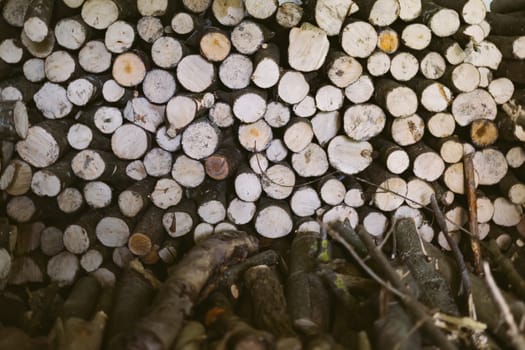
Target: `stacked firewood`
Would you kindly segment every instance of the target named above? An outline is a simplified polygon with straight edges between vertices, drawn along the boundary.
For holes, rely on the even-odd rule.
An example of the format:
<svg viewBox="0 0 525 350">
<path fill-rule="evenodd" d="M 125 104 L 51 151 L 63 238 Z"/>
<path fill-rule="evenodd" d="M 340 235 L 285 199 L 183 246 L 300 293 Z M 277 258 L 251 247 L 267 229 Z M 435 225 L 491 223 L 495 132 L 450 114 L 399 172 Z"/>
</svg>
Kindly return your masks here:
<svg viewBox="0 0 525 350">
<path fill-rule="evenodd" d="M 239 299 L 237 281 L 241 279 L 253 300 L 256 325 L 278 338 L 301 340 L 299 335 L 315 336 L 311 348 L 321 348 L 333 320 L 327 310 L 315 310 L 305 319 L 299 310 L 313 303 L 329 305 L 330 290 L 315 289 L 325 282 L 352 313 L 364 306 L 338 289 L 355 289 L 358 295 L 377 289 L 376 281 L 350 280 L 351 287 L 340 288 L 349 268 L 320 257 L 328 226 L 345 223 L 345 232 L 359 228 L 396 254 L 388 239 L 400 221 L 413 220 L 416 238 L 457 255 L 457 243 L 477 274 L 482 274 L 482 251 L 495 259 L 503 253 L 521 260 L 525 234 L 525 151 L 521 145 L 525 136 L 525 1 L 495 0 L 490 13 L 482 0 L 330 0 L 302 1 L 246 0 L 0 0 L 0 287 L 7 293 L 0 302 L 15 308 L 0 323 L 24 325 L 34 335 L 43 333 L 48 315 L 89 318 L 102 288 L 117 286 L 122 304 L 106 305 L 111 298 L 104 293 L 97 309 L 117 314 L 108 328 L 132 349 L 169 348 L 194 305 L 220 312 L 204 319 L 222 338 L 226 350 L 240 327 L 249 340 L 271 341 L 235 315 L 230 298 Z M 278 274 L 272 266 L 278 265 L 275 257 L 241 268 L 224 283 L 216 275 L 222 266 L 258 251 L 248 235 L 211 258 L 212 243 L 194 256 L 207 262 L 198 281 L 182 275 L 200 267 L 183 259 L 170 274 L 167 269 L 200 242 L 213 241 L 238 230 L 250 232 L 290 261 L 286 289 L 292 320 L 266 318 L 261 299 L 283 308 Z M 175 310 L 161 306 L 140 322 L 141 328 L 161 334 L 131 332 L 165 275 L 169 276 L 165 286 L 190 304 Z M 303 236 L 320 246 L 315 262 L 307 263 L 313 252 L 293 253 L 296 240 Z M 12 317 L 20 309 L 32 313 L 30 325 Z M 38 291 L 34 306 L 20 289 L 27 286 Z M 430 207 L 433 196 L 443 213 L 441 226 Z M 409 312 L 428 332 L 428 320 Z M 57 297 L 72 289 L 63 307 Z M 173 322 L 179 327 L 166 334 L 163 329 Z M 56 337 L 72 348 L 64 336 L 64 328 Z M 405 311 L 390 307 L 394 319 Z M 69 301 L 80 310 L 65 311 Z M 99 314 L 94 328 L 106 322 Z M 274 248 L 294 240 L 291 248 Z M 384 306 L 393 295 L 381 296 Z M 137 345 L 150 340 L 161 345 Z M 229 292 L 215 297 L 215 289 Z M 360 253 L 373 255 L 364 246 Z M 407 339 L 418 333 L 407 330 Z M 440 306 L 424 303 L 433 310 Z"/>
</svg>

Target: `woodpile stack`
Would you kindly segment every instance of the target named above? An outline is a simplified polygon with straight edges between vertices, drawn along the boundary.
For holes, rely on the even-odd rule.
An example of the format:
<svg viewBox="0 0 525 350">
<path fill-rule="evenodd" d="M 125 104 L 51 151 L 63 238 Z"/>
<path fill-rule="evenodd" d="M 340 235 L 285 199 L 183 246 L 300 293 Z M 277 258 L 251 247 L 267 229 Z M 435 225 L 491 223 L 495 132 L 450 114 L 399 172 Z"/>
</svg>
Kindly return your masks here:
<svg viewBox="0 0 525 350">
<path fill-rule="evenodd" d="M 363 295 L 378 288 L 377 283 L 348 273 L 348 269 L 323 256 L 327 230 L 346 237 L 358 252 L 375 256 L 368 239 L 410 258 L 421 254 L 400 236 L 406 234 L 456 255 L 456 243 L 477 275 L 482 273 L 481 251 L 499 262 L 506 254 L 522 261 L 525 235 L 525 97 L 525 1 L 495 0 L 488 12 L 482 0 L 330 0 L 303 1 L 242 0 L 2 0 L 0 7 L 0 290 L 5 289 L 0 305 L 14 304 L 0 323 L 20 326 L 32 335 L 44 334 L 53 314 L 63 320 L 54 338 L 60 349 L 84 349 L 86 339 L 74 337 L 72 329 L 104 329 L 105 315 L 96 312 L 91 324 L 85 323 L 97 310 L 110 312 L 106 335 L 96 331 L 89 342 L 113 349 L 173 349 L 197 349 L 205 331 L 201 324 L 183 323 L 195 304 L 206 317 L 206 324 L 221 341 L 220 349 L 271 349 L 280 338 L 282 349 L 319 348 L 339 349 L 335 328 L 348 320 L 329 308 L 331 292 L 351 312 L 363 311 Z M 373 343 L 382 350 L 419 341 L 409 317 L 440 347 L 450 348 L 411 298 L 384 309 L 393 295 L 381 295 L 382 323 L 405 319 L 406 333 L 390 335 L 392 344 Z M 248 324 L 239 316 L 230 298 L 238 299 L 241 286 L 252 301 L 255 324 Z M 264 250 L 229 276 L 215 274 L 259 251 L 257 235 Z M 144 315 L 168 268 L 176 263 L 160 292 L 164 299 Z M 38 286 L 34 304 L 21 295 L 21 286 Z M 287 258 L 288 270 L 264 255 L 267 250 Z M 464 312 L 423 301 L 427 307 L 457 316 Z M 503 344 L 514 341 L 489 325 L 490 332 Z M 21 310 L 39 312 L 28 319 L 8 319 Z M 410 292 L 394 278 L 389 281 L 401 295 Z M 112 303 L 108 289 L 114 286 L 120 302 Z M 355 330 L 367 329 L 374 320 L 364 320 L 364 325 L 352 324 Z M 354 339 L 367 343 L 366 334 L 356 332 Z M 277 306 L 269 316 L 264 302 Z M 432 197 L 443 212 L 440 222 Z M 192 271 L 201 269 L 202 277 L 187 276 Z M 524 287 L 513 279 L 514 293 Z M 71 291 L 61 306 L 62 290 Z M 280 279 L 287 278 L 284 296 Z M 396 244 L 388 243 L 393 232 Z"/>
</svg>

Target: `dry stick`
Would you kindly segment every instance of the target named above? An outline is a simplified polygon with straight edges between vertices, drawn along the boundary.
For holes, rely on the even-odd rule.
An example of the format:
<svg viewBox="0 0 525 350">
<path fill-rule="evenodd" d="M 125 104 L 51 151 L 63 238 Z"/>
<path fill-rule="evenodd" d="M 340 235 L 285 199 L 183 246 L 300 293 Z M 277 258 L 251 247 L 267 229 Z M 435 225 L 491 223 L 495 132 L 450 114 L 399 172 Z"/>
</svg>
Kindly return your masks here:
<svg viewBox="0 0 525 350">
<path fill-rule="evenodd" d="M 505 276 L 515 293 L 519 295 L 523 299 L 525 299 L 525 282 L 518 271 L 516 269 L 511 260 L 502 254 L 495 240 L 492 239 L 488 242 L 484 242 L 483 247 L 488 251 L 491 256 L 493 260 L 494 265 L 498 266 L 498 267 Z"/>
<path fill-rule="evenodd" d="M 434 194 L 431 194 L 431 204 L 436 220 L 453 252 L 454 255 L 457 262 L 461 277 L 462 283 L 463 288 L 464 288 L 463 292 L 466 296 L 470 294 L 470 282 L 467 269 L 461 252 L 456 242 L 451 237 L 448 231 L 447 225 L 447 218 L 443 214 L 439 207 L 438 203 Z"/>
<path fill-rule="evenodd" d="M 515 349 L 521 350 L 525 349 L 525 337 L 521 335 L 518 327 L 511 312 L 510 308 L 501 292 L 496 283 L 492 275 L 489 264 L 487 262 L 483 262 L 483 268 L 484 272 L 486 281 L 490 291 L 502 315 L 505 322 L 509 326 L 508 335 L 511 344 L 513 345 Z"/>
<path fill-rule="evenodd" d="M 401 257 L 401 259 L 407 266 L 421 292 L 417 299 L 432 309 L 438 309 L 442 312 L 453 315 L 459 316 L 459 311 L 452 294 L 449 286 L 441 272 L 436 269 L 432 264 L 427 264 L 428 260 L 417 232 L 416 224 L 413 218 L 399 218 L 396 223 L 394 232 L 397 244 L 397 250 Z"/>
<path fill-rule="evenodd" d="M 400 296 L 401 301 L 404 303 L 410 313 L 418 320 L 424 320 L 422 327 L 435 344 L 442 349 L 456 349 L 456 346 L 449 341 L 439 328 L 437 328 L 429 317 L 423 306 L 415 300 L 406 286 L 398 274 L 393 268 L 388 260 L 382 252 L 378 250 L 369 234 L 363 230 L 359 230 L 357 233 L 367 248 L 370 256 L 376 261 L 390 281 L 395 288 L 395 289 L 389 286 L 389 290 L 396 290 L 396 295 Z M 340 235 L 334 236 L 332 231 L 332 237 L 342 244 L 348 249 L 349 245 L 345 242 L 341 242 Z"/>
<path fill-rule="evenodd" d="M 468 204 L 469 229 L 472 233 L 471 237 L 471 247 L 473 254 L 475 272 L 480 276 L 482 273 L 482 268 L 481 263 L 482 259 L 481 254 L 481 249 L 479 241 L 477 210 L 476 189 L 475 177 L 473 161 L 473 153 L 464 154 L 463 162 L 465 175 L 465 185 Z"/>
<path fill-rule="evenodd" d="M 423 306 L 412 297 L 410 292 L 382 252 L 378 250 L 369 234 L 362 230 L 357 233 L 367 248 L 370 255 L 381 267 L 383 271 L 392 285 L 384 281 L 371 270 L 357 254 L 354 250 L 351 245 L 346 242 L 337 231 L 330 229 L 328 231 L 332 238 L 343 245 L 349 251 L 352 256 L 359 264 L 371 277 L 388 290 L 397 295 L 409 310 L 412 315 L 418 320 L 422 320 L 424 329 L 428 334 L 441 349 L 457 349 L 454 345 L 450 343 L 444 334 L 432 322 Z"/>
</svg>

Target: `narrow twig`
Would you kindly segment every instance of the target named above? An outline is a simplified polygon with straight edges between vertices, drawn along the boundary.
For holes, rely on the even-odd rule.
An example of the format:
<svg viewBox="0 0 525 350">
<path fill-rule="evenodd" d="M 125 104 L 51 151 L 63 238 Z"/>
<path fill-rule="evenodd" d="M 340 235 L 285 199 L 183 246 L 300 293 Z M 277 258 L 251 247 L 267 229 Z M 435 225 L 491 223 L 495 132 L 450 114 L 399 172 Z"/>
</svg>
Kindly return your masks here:
<svg viewBox="0 0 525 350">
<path fill-rule="evenodd" d="M 356 231 L 357 233 L 367 248 L 370 256 L 376 262 L 392 285 L 405 296 L 400 299 L 415 319 L 424 321 L 423 328 L 428 335 L 440 349 L 456 349 L 456 346 L 449 341 L 445 335 L 433 322 L 429 317 L 423 305 L 420 304 L 412 295 L 386 257 L 375 245 L 368 233 L 364 229 Z"/>
<path fill-rule="evenodd" d="M 525 280 L 521 276 L 514 266 L 511 260 L 502 254 L 496 242 L 493 239 L 487 242 L 484 242 L 483 247 L 487 250 L 491 257 L 493 262 L 500 270 L 510 284 L 515 293 L 519 295 L 520 298 L 525 299 Z"/>
<path fill-rule="evenodd" d="M 423 209 L 433 214 L 433 209 L 424 204 L 389 189 L 357 176 L 353 177 L 358 181 L 370 185 L 399 197 L 402 198 L 406 201 L 408 201 L 418 205 Z M 457 227 L 457 229 L 471 236 L 473 234 L 468 230 L 458 225 L 450 219 L 444 217 L 445 221 L 450 223 Z"/>
<path fill-rule="evenodd" d="M 481 275 L 483 270 L 481 264 L 482 260 L 478 226 L 476 194 L 475 173 L 473 162 L 473 153 L 464 154 L 463 162 L 465 179 L 465 189 L 468 205 L 468 217 L 469 229 L 472 234 L 470 238 L 471 247 L 473 254 L 474 269 L 477 275 Z"/>
<path fill-rule="evenodd" d="M 368 275 L 372 278 L 379 284 L 389 291 L 396 295 L 402 299 L 407 298 L 406 295 L 395 288 L 380 277 L 371 269 L 367 266 L 363 260 L 350 244 L 348 244 L 338 231 L 329 226 L 327 230 L 328 234 L 337 242 L 341 244 L 351 255 L 354 259 Z"/>
<path fill-rule="evenodd" d="M 278 186 L 286 188 L 296 188 L 309 185 L 314 184 L 321 181 L 326 178 L 336 174 L 340 172 L 338 171 L 333 171 L 315 179 L 304 183 L 291 185 L 283 184 L 277 182 L 269 177 L 265 170 L 263 170 L 261 164 L 260 165 L 259 155 L 257 154 L 255 155 L 257 162 L 257 166 L 262 177 L 271 183 Z M 254 148 L 256 148 L 256 143 L 254 140 Z"/>
<path fill-rule="evenodd" d="M 383 253 L 377 249 L 371 239 L 366 232 L 358 232 L 358 234 L 365 245 L 367 246 L 370 256 L 382 267 L 383 271 L 388 277 L 392 285 L 388 284 L 366 265 L 355 251 L 351 245 L 347 243 L 337 231 L 329 227 L 328 232 L 332 238 L 344 246 L 363 269 L 377 282 L 400 298 L 413 316 L 417 319 L 422 321 L 425 330 L 435 341 L 442 349 L 455 349 L 456 347 L 448 341 L 445 335 L 434 325 L 421 304 L 420 304 L 411 296 L 409 291 L 406 287 L 397 273 L 390 265 Z"/>
<path fill-rule="evenodd" d="M 470 280 L 467 268 L 462 254 L 456 242 L 452 238 L 449 233 L 445 220 L 445 218 L 438 204 L 434 194 L 431 194 L 431 203 L 434 213 L 435 218 L 445 237 L 452 251 L 459 269 L 461 280 L 462 282 L 463 294 L 468 297 L 471 293 L 471 287 Z"/>
<path fill-rule="evenodd" d="M 512 314 L 509 306 L 505 300 L 492 275 L 489 264 L 486 262 L 483 263 L 483 268 L 485 275 L 485 279 L 489 289 L 503 317 L 503 319 L 509 328 L 507 332 L 508 337 L 510 342 L 514 349 L 521 350 L 525 350 L 525 337 L 521 334 Z"/>
<path fill-rule="evenodd" d="M 434 215 L 448 243 L 451 248 L 459 269 L 463 294 L 465 297 L 464 301 L 466 302 L 469 315 L 469 317 L 475 321 L 477 321 L 477 314 L 471 289 L 470 277 L 462 254 L 457 244 L 449 234 L 444 216 L 440 209 L 434 194 L 431 194 L 431 204 L 434 211 Z M 473 331 L 472 337 L 473 342 L 481 347 L 485 345 L 487 341 L 486 336 L 483 335 L 481 331 Z"/>
</svg>

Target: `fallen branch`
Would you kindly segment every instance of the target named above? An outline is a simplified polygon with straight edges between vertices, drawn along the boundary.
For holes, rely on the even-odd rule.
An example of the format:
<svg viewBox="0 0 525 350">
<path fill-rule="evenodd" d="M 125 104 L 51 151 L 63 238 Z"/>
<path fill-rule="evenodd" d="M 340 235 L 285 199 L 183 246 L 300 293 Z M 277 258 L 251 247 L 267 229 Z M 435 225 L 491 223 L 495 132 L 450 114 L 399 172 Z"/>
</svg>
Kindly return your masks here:
<svg viewBox="0 0 525 350">
<path fill-rule="evenodd" d="M 391 284 L 404 295 L 401 300 L 412 316 L 417 320 L 422 320 L 423 324 L 423 329 L 436 345 L 443 349 L 456 349 L 456 346 L 450 342 L 439 328 L 437 328 L 429 317 L 426 309 L 418 302 L 414 298 L 403 282 L 401 278 L 393 268 L 388 260 L 382 252 L 378 250 L 368 233 L 358 229 L 357 233 L 367 248 L 370 256 L 377 263 Z"/>
<path fill-rule="evenodd" d="M 469 229 L 472 234 L 470 238 L 472 252 L 473 252 L 474 267 L 475 271 L 478 275 L 482 275 L 482 268 L 481 264 L 482 260 L 480 243 L 479 240 L 479 236 L 477 212 L 477 199 L 476 192 L 475 173 L 473 161 L 473 153 L 464 154 L 463 160 L 463 164 L 465 176 L 465 188 L 468 204 L 468 217 Z"/>
<path fill-rule="evenodd" d="M 521 333 L 518 327 L 510 310 L 509 306 L 505 300 L 492 275 L 489 264 L 485 262 L 483 265 L 483 269 L 485 274 L 485 280 L 502 316 L 504 321 L 509 328 L 507 332 L 508 337 L 510 342 L 514 349 L 521 350 L 525 349 L 525 337 Z"/>
<path fill-rule="evenodd" d="M 258 242 L 256 238 L 244 232 L 228 231 L 213 236 L 192 248 L 172 270 L 160 290 L 148 314 L 139 321 L 132 332 L 128 335 L 126 343 L 127 349 L 169 349 L 183 325 L 185 318 L 192 314 L 194 304 L 206 283 L 220 265 L 226 265 L 234 259 L 243 259 L 258 250 Z"/>
</svg>

